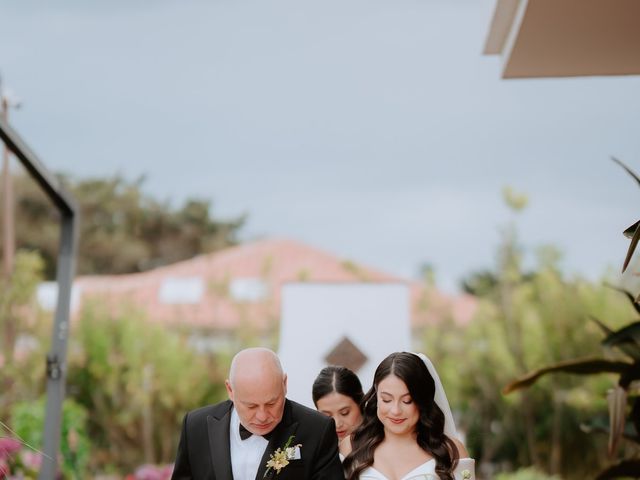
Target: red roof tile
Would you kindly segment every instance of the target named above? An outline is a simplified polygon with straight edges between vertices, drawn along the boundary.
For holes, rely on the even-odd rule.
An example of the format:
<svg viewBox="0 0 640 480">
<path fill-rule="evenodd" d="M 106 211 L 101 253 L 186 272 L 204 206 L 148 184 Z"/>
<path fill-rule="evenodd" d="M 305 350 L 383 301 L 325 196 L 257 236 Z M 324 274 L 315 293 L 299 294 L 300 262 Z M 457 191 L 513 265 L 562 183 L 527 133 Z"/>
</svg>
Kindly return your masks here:
<svg viewBox="0 0 640 480">
<path fill-rule="evenodd" d="M 81 303 L 91 299 L 98 299 L 106 303 L 113 312 L 132 307 L 144 311 L 150 320 L 168 325 L 211 330 L 234 330 L 245 324 L 262 331 L 277 324 L 280 313 L 280 287 L 287 282 L 401 282 L 411 286 L 413 308 L 413 326 L 418 327 L 434 322 L 450 311 L 457 322 L 467 324 L 475 310 L 476 300 L 472 297 L 450 297 L 431 289 L 427 295 L 428 301 L 424 302 L 425 289 L 421 284 L 340 259 L 323 251 L 298 242 L 282 239 L 268 239 L 248 243 L 141 273 L 110 276 L 86 276 L 77 278 L 75 285 L 80 291 Z M 197 303 L 168 304 L 160 299 L 160 290 L 166 279 L 188 279 L 201 278 L 204 285 L 203 294 Z M 264 299 L 251 302 L 239 301 L 231 296 L 232 283 L 240 279 L 257 279 L 267 288 Z M 427 304 L 427 310 L 419 309 L 419 304 Z"/>
</svg>

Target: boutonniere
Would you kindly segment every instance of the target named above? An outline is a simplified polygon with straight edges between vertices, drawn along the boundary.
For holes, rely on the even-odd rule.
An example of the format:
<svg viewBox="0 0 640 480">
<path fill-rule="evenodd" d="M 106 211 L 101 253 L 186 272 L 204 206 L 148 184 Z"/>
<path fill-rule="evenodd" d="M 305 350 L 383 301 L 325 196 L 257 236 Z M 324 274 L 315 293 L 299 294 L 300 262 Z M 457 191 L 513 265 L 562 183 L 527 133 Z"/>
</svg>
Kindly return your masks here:
<svg viewBox="0 0 640 480">
<path fill-rule="evenodd" d="M 271 455 L 269 460 L 266 464 L 267 470 L 266 470 L 263 478 L 267 476 L 273 469 L 278 475 L 282 469 L 288 465 L 290 460 L 299 459 L 300 457 L 300 452 L 299 450 L 302 446 L 302 444 L 291 445 L 292 442 L 295 436 L 291 435 L 283 446 L 275 450 Z"/>
</svg>

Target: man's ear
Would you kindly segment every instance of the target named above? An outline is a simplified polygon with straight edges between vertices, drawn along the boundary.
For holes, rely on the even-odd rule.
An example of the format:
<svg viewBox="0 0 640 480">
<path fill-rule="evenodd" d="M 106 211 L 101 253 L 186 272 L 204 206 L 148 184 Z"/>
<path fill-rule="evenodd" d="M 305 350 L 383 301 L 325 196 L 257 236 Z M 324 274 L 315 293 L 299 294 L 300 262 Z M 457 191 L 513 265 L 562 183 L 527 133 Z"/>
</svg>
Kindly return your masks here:
<svg viewBox="0 0 640 480">
<path fill-rule="evenodd" d="M 286 397 L 287 391 L 287 373 L 283 374 L 283 378 L 284 394 Z"/>
<path fill-rule="evenodd" d="M 233 401 L 233 390 L 230 382 L 227 378 L 227 380 L 225 380 L 225 387 L 227 391 L 229 399 L 232 401 Z"/>
</svg>

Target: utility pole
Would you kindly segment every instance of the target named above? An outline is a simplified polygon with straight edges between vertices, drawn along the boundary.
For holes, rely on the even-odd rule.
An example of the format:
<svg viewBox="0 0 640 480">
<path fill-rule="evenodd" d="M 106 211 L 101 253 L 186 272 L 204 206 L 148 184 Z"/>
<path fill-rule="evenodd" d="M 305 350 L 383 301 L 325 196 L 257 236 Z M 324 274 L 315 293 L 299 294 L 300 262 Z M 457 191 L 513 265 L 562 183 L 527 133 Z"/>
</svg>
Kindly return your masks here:
<svg viewBox="0 0 640 480">
<path fill-rule="evenodd" d="M 3 261 L 2 270 L 3 278 L 6 282 L 10 279 L 13 272 L 15 252 L 15 231 L 14 206 L 13 183 L 10 168 L 10 154 L 8 146 L 4 143 L 3 148 L 2 181 L 2 185 L 3 223 L 2 228 L 3 250 Z M 0 77 L 0 94 L 1 112 L 3 120 L 8 124 L 9 107 L 20 108 L 20 102 L 12 98 L 4 88 Z"/>
</svg>

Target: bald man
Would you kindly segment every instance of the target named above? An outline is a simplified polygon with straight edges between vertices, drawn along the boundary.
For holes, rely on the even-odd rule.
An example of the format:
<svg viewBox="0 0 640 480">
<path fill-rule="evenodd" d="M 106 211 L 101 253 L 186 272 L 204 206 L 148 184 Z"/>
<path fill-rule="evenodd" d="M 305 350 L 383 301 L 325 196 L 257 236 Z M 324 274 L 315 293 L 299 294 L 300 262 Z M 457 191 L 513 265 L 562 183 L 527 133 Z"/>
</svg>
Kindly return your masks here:
<svg viewBox="0 0 640 480">
<path fill-rule="evenodd" d="M 287 378 L 275 353 L 265 348 L 251 348 L 239 352 L 232 360 L 228 378 L 225 383 L 230 400 L 187 413 L 184 420 L 173 473 L 172 480 L 260 480 L 273 478 L 279 480 L 345 480 L 339 456 L 334 420 L 286 398 Z M 269 468 L 268 463 L 279 458 L 275 453 L 277 449 L 285 453 L 286 461 Z"/>
</svg>

